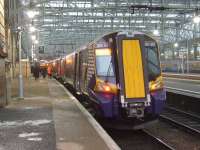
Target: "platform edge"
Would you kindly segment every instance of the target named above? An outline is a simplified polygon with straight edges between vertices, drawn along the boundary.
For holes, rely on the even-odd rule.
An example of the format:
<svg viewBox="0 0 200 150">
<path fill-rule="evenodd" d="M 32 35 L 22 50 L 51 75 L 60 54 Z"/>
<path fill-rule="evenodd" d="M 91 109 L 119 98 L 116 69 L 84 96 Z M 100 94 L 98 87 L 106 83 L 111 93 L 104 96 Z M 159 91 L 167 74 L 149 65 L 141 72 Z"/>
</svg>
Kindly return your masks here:
<svg viewBox="0 0 200 150">
<path fill-rule="evenodd" d="M 69 95 L 70 99 L 74 100 L 75 103 L 83 114 L 87 119 L 89 122 L 99 135 L 108 147 L 109 149 L 114 150 L 121 150 L 121 149 L 116 143 L 106 132 L 101 126 L 93 117 L 82 105 L 66 88 L 60 83 L 57 81 L 56 81 L 63 90 Z"/>
</svg>

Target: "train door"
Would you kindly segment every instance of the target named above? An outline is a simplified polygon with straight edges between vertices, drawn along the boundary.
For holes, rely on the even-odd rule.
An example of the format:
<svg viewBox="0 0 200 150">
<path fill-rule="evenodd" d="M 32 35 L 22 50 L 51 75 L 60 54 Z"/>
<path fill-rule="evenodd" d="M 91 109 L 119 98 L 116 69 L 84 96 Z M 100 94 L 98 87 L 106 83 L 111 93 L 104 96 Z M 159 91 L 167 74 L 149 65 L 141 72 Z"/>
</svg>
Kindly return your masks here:
<svg viewBox="0 0 200 150">
<path fill-rule="evenodd" d="M 87 77 L 87 56 L 88 58 L 87 54 L 88 52 L 85 48 L 85 50 L 80 51 L 79 56 L 79 62 L 80 60 L 79 65 L 80 68 L 79 72 L 80 70 L 79 74 L 80 72 L 79 76 L 80 74 L 79 79 L 80 79 L 79 82 L 81 84 L 79 84 L 81 92 L 84 93 L 86 93 L 86 89 Z"/>
<path fill-rule="evenodd" d="M 58 62 L 58 76 L 60 79 L 61 75 L 61 71 L 62 59 L 59 59 Z"/>
<path fill-rule="evenodd" d="M 74 74 L 75 72 L 74 77 L 74 86 L 77 92 L 79 92 L 79 67 L 80 69 L 79 64 L 79 57 L 78 53 L 75 53 L 75 67 Z"/>
<path fill-rule="evenodd" d="M 5 60 L 0 58 L 0 107 L 4 106 L 6 103 L 6 75 L 5 64 Z"/>
<path fill-rule="evenodd" d="M 122 107 L 133 107 L 141 105 L 141 107 L 144 106 L 144 105 L 147 100 L 147 88 L 148 84 L 146 79 L 145 62 L 144 60 L 145 58 L 143 51 L 143 42 L 142 37 L 134 37 L 134 35 L 122 34 L 121 34 L 117 36 L 117 47 L 119 71 L 119 77 L 120 95 L 120 99 Z"/>
</svg>

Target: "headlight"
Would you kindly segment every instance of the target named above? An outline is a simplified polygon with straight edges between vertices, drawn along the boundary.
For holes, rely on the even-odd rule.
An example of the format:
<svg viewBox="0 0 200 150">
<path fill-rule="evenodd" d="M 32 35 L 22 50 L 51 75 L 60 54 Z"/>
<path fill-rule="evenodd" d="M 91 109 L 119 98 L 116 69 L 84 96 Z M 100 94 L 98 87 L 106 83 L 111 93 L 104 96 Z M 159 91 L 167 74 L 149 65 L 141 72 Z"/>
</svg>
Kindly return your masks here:
<svg viewBox="0 0 200 150">
<path fill-rule="evenodd" d="M 98 79 L 96 80 L 96 84 L 94 90 L 94 91 L 98 92 L 109 93 L 113 94 L 117 94 L 117 86 L 114 84 L 107 82 L 106 82 L 102 80 Z"/>
<path fill-rule="evenodd" d="M 158 76 L 160 77 L 157 77 L 155 81 L 150 81 L 149 84 L 149 90 L 152 91 L 163 89 L 164 85 L 163 81 L 162 76 Z"/>
</svg>

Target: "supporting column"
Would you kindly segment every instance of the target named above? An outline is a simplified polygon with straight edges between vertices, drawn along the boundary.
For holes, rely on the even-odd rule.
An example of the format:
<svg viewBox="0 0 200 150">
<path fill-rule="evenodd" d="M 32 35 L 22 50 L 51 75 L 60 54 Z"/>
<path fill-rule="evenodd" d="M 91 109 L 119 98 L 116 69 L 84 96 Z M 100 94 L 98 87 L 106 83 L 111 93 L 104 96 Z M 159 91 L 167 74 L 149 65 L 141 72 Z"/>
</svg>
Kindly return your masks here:
<svg viewBox="0 0 200 150">
<path fill-rule="evenodd" d="M 22 31 L 19 31 L 19 36 L 18 34 L 19 38 L 19 42 L 18 40 L 19 48 L 19 99 L 24 99 L 23 86 L 23 79 L 22 70 L 21 55 L 22 50 L 21 47 L 21 35 Z"/>
<path fill-rule="evenodd" d="M 187 54 L 187 73 L 189 73 L 189 53 L 190 55 L 189 50 L 189 41 L 188 39 L 186 44 Z"/>
<path fill-rule="evenodd" d="M 196 44 L 194 44 L 194 60 L 197 60 L 197 51 L 198 45 Z"/>
</svg>

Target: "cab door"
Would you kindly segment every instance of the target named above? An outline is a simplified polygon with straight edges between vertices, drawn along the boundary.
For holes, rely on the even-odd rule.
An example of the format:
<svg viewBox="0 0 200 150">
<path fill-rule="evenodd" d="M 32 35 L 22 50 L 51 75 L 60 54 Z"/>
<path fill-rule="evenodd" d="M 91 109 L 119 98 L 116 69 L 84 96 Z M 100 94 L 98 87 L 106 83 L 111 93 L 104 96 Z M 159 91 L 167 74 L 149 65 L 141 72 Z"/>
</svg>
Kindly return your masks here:
<svg viewBox="0 0 200 150">
<path fill-rule="evenodd" d="M 134 35 L 121 34 L 117 36 L 117 54 L 119 74 L 119 81 L 120 95 L 120 99 L 122 106 L 122 107 L 126 107 L 130 106 L 135 103 L 139 103 L 147 101 L 147 88 L 146 69 L 146 65 L 144 60 L 145 58 L 143 50 L 144 50 L 142 37 L 137 37 Z"/>
</svg>

